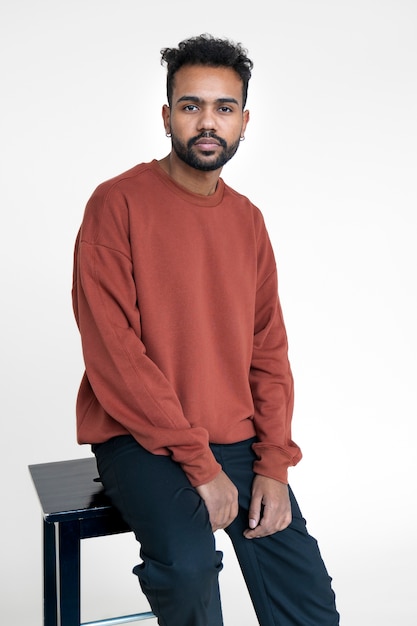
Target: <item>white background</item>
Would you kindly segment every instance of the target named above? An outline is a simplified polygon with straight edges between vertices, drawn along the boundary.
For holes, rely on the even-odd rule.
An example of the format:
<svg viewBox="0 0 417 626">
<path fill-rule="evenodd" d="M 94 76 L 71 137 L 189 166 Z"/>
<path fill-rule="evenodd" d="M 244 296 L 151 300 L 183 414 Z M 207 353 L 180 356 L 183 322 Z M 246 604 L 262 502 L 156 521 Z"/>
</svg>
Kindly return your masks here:
<svg viewBox="0 0 417 626">
<path fill-rule="evenodd" d="M 42 622 L 41 539 L 40 507 L 28 473 L 28 464 L 87 456 L 90 449 L 76 445 L 74 403 L 83 368 L 78 332 L 73 319 L 70 298 L 73 244 L 86 201 L 98 183 L 140 162 L 165 156 L 169 149 L 160 114 L 165 98 L 165 70 L 160 65 L 159 49 L 205 31 L 243 42 L 255 64 L 248 104 L 252 118 L 239 152 L 223 172 L 224 180 L 251 198 L 264 213 L 278 260 L 281 296 L 290 342 L 290 356 L 296 383 L 294 436 L 305 457 L 289 476 L 312 534 L 317 537 L 333 581 L 343 626 L 413 626 L 417 623 L 416 586 L 415 438 L 416 396 L 417 24 L 416 0 L 270 0 L 215 2 L 116 0 L 2 0 L 0 17 L 1 109 L 1 413 L 1 621 L 8 626 L 40 626 Z M 136 611 L 145 604 L 130 569 L 137 563 L 137 547 L 131 535 L 83 542 L 83 620 Z M 225 551 L 226 567 L 221 576 L 226 626 L 257 625 L 227 539 L 219 534 L 219 544 Z"/>
</svg>

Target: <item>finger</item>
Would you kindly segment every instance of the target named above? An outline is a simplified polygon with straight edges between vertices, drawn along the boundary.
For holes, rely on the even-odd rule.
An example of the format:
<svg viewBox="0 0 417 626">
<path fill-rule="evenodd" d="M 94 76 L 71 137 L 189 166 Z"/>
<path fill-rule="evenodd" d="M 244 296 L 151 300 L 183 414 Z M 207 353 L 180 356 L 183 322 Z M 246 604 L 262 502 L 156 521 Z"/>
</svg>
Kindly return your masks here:
<svg viewBox="0 0 417 626">
<path fill-rule="evenodd" d="M 253 529 L 257 527 L 260 521 L 261 516 L 261 512 L 262 498 L 253 496 L 251 502 L 249 510 L 249 529 Z"/>
<path fill-rule="evenodd" d="M 250 539 L 261 538 L 275 533 L 277 529 L 269 527 L 263 525 L 262 519 L 259 525 L 254 529 L 248 529 L 243 533 L 246 539 Z"/>
<path fill-rule="evenodd" d="M 244 533 L 245 537 L 249 539 L 254 538 L 258 538 L 267 536 L 273 534 L 278 531 L 283 529 L 287 525 L 282 525 L 280 518 L 277 518 L 276 510 L 274 510 L 274 507 L 270 507 L 264 506 L 262 512 L 262 517 L 258 524 L 255 528 L 251 528 Z"/>
<path fill-rule="evenodd" d="M 238 504 L 228 507 L 225 509 L 216 512 L 216 516 L 210 520 L 213 532 L 219 529 L 223 529 L 229 526 L 234 520 L 237 516 L 238 512 Z"/>
<path fill-rule="evenodd" d="M 286 517 L 281 520 L 277 521 L 273 520 L 270 524 L 262 518 L 259 525 L 254 529 L 248 529 L 243 533 L 246 538 L 249 539 L 264 537 L 284 530 L 288 527 L 292 520 Z"/>
</svg>

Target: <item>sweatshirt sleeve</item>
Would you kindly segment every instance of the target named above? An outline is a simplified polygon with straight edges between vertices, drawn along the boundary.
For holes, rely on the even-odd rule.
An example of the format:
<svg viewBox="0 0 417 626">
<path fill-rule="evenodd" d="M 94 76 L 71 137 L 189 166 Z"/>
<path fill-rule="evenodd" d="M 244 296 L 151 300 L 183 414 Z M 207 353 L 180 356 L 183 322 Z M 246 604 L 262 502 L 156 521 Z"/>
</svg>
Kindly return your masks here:
<svg viewBox="0 0 417 626">
<path fill-rule="evenodd" d="M 93 405 L 98 403 L 105 413 L 107 420 L 113 420 L 122 426 L 121 432 L 129 432 L 150 453 L 169 455 L 182 466 L 194 486 L 208 482 L 221 470 L 208 445 L 208 433 L 204 428 L 191 426 L 184 415 L 179 399 L 166 377 L 147 355 L 145 346 L 141 339 L 140 310 L 134 280 L 128 233 L 128 213 L 123 198 L 116 193 L 108 194 L 99 188 L 88 204 L 76 244 L 74 270 L 73 297 L 74 312 L 81 336 L 86 375 L 84 390 L 88 389 L 92 398 L 81 419 L 85 421 L 92 420 Z"/>
<path fill-rule="evenodd" d="M 257 457 L 253 467 L 256 473 L 270 477 L 284 483 L 288 483 L 288 467 L 296 465 L 301 458 L 301 449 L 291 440 L 291 427 L 294 399 L 293 379 L 289 361 L 287 336 L 278 295 L 277 274 L 273 252 L 267 233 L 263 228 L 259 238 L 258 284 L 256 298 L 254 341 L 250 373 L 250 381 L 255 410 L 254 420 L 258 441 L 253 447 Z"/>
</svg>

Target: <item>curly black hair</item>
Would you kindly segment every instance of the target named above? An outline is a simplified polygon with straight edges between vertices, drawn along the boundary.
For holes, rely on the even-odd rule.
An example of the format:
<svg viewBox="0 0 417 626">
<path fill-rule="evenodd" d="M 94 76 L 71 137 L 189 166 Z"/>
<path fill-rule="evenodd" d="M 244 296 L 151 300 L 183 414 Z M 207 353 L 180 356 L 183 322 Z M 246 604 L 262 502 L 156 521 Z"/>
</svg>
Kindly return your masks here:
<svg viewBox="0 0 417 626">
<path fill-rule="evenodd" d="M 214 67 L 228 67 L 236 71 L 242 81 L 243 107 L 246 105 L 248 86 L 253 66 L 253 62 L 248 58 L 246 49 L 239 43 L 235 43 L 227 39 L 216 38 L 208 34 L 201 35 L 184 40 L 179 43 L 177 48 L 162 48 L 161 53 L 161 64 L 167 65 L 167 95 L 169 106 L 171 103 L 175 73 L 184 65 L 204 65 Z"/>
</svg>

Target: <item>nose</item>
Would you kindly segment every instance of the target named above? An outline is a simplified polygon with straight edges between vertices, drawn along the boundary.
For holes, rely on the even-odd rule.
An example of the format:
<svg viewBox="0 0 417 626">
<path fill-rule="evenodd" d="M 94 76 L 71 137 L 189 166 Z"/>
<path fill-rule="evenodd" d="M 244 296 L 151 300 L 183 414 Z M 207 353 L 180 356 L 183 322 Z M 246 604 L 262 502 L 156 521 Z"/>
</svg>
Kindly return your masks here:
<svg viewBox="0 0 417 626">
<path fill-rule="evenodd" d="M 215 117 L 213 111 L 207 107 L 207 108 L 202 109 L 199 117 L 198 124 L 198 128 L 199 132 L 210 131 L 214 132 L 216 129 Z"/>
</svg>

